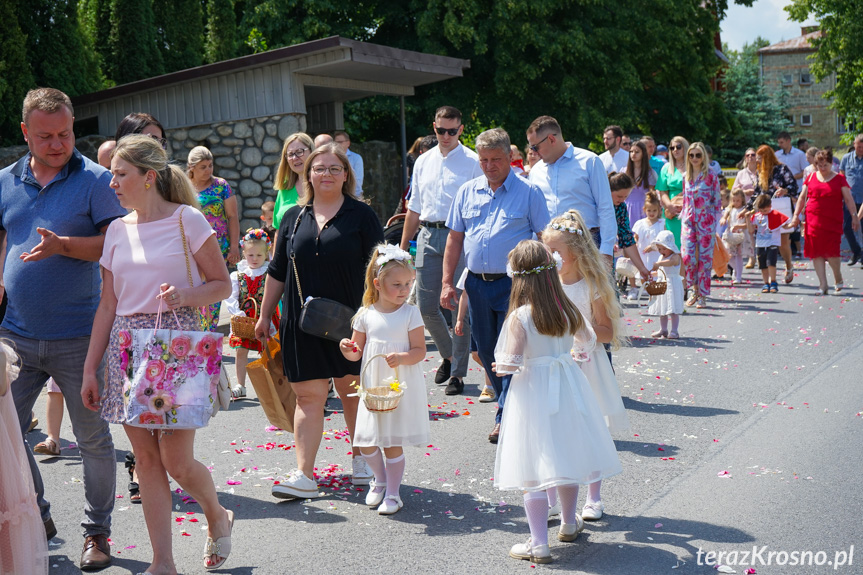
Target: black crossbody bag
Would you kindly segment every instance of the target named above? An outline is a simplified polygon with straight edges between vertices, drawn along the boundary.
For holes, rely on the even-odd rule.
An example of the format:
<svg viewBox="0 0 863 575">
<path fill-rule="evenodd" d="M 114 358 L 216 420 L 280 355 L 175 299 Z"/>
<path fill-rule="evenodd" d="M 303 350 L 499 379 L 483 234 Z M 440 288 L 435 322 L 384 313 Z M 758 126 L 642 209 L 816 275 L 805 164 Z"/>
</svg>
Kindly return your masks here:
<svg viewBox="0 0 863 575">
<path fill-rule="evenodd" d="M 301 331 L 307 334 L 337 342 L 344 338 L 349 338 L 352 333 L 351 320 L 355 314 L 355 310 L 332 299 L 316 297 L 310 297 L 304 301 L 303 294 L 297 270 L 293 245 L 293 239 L 307 207 L 304 207 L 297 218 L 290 237 L 290 256 L 299 297 L 302 307 L 299 319 L 299 327 Z"/>
</svg>

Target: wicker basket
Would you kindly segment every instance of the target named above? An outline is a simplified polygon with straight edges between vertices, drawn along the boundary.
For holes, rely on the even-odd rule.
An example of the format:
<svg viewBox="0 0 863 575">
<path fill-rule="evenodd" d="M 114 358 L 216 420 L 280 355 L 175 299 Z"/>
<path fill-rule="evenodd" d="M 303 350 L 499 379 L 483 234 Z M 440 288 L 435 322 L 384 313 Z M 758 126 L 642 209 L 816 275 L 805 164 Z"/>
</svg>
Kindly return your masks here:
<svg viewBox="0 0 863 575">
<path fill-rule="evenodd" d="M 360 375 L 360 385 L 364 390 L 362 397 L 367 410 L 380 413 L 392 411 L 397 408 L 404 394 L 404 390 L 394 391 L 388 386 L 377 386 L 367 387 L 364 385 L 365 375 L 365 371 L 375 358 L 385 358 L 386 354 L 379 354 L 371 357 L 367 362 Z M 396 380 L 399 378 L 398 367 L 394 368 Z"/>
<path fill-rule="evenodd" d="M 644 284 L 644 288 L 647 293 L 652 296 L 657 296 L 665 294 L 667 289 L 667 277 L 664 271 L 661 267 L 659 270 L 663 276 L 663 280 L 652 280 Z"/>
<path fill-rule="evenodd" d="M 231 326 L 231 331 L 233 335 L 242 339 L 255 340 L 255 325 L 257 321 L 257 317 L 259 312 L 257 301 L 253 298 L 249 297 L 243 303 L 250 300 L 253 302 L 255 310 L 253 318 L 245 315 L 233 315 L 230 320 Z"/>
</svg>

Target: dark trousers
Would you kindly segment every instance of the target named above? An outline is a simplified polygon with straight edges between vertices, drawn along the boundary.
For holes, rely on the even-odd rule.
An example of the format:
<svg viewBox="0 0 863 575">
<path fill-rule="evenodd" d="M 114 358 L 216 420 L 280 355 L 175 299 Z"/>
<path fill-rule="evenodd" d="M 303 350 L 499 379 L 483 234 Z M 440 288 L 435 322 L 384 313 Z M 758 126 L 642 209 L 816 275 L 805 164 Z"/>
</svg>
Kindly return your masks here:
<svg viewBox="0 0 863 575">
<path fill-rule="evenodd" d="M 857 235 L 852 228 L 851 224 L 852 220 L 847 208 L 843 202 L 843 213 L 844 217 L 843 226 L 843 231 L 852 252 L 855 256 L 859 256 L 861 253 L 861 247 Z M 859 211 L 862 204 L 856 203 L 856 209 Z"/>
<path fill-rule="evenodd" d="M 510 383 L 511 376 L 500 377 L 493 372 L 491 363 L 495 361 L 494 351 L 508 311 L 512 280 L 507 277 L 488 282 L 468 274 L 464 287 L 468 295 L 472 337 L 475 341 L 479 357 L 497 395 L 498 409 L 495 418 L 496 423 L 500 423 L 503 410 Z"/>
</svg>

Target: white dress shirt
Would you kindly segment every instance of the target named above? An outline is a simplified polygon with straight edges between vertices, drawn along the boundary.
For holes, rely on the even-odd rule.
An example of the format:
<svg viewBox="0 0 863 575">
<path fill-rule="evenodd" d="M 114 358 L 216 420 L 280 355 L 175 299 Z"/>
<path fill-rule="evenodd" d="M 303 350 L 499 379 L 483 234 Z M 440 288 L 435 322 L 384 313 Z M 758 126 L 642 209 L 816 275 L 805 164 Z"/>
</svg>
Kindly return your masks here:
<svg viewBox="0 0 863 575">
<path fill-rule="evenodd" d="M 483 175 L 479 165 L 477 154 L 460 143 L 444 157 L 437 146 L 422 154 L 415 162 L 411 182 L 411 194 L 407 206 L 410 211 L 420 214 L 420 221 L 437 222 L 446 222 L 454 198 L 462 184 Z"/>
<path fill-rule="evenodd" d="M 348 149 L 346 155 L 354 173 L 356 185 L 355 190 L 355 194 L 357 198 L 362 198 L 362 187 L 364 176 L 364 166 L 362 157 Z"/>
<path fill-rule="evenodd" d="M 612 156 L 609 151 L 603 152 L 599 157 L 604 167 L 607 174 L 611 174 L 613 172 L 622 172 L 626 170 L 629 157 L 629 153 L 622 148 L 619 148 L 612 158 Z"/>
<path fill-rule="evenodd" d="M 776 153 L 778 160 L 789 168 L 794 175 L 805 171 L 806 167 L 810 165 L 806 157 L 806 153 L 792 146 L 790 150 L 787 154 L 780 148 Z M 798 190 L 802 190 L 803 180 L 805 178 L 801 177 L 796 179 L 798 186 Z"/>
<path fill-rule="evenodd" d="M 561 215 L 571 208 L 579 211 L 588 228 L 600 228 L 601 243 L 600 252 L 611 256 L 617 239 L 617 224 L 607 174 L 598 156 L 591 151 L 574 147 L 571 143 L 567 142 L 567 149 L 557 161 L 550 165 L 541 160 L 529 171 L 529 180 L 541 189 L 546 199 L 549 215 L 553 218 Z"/>
</svg>

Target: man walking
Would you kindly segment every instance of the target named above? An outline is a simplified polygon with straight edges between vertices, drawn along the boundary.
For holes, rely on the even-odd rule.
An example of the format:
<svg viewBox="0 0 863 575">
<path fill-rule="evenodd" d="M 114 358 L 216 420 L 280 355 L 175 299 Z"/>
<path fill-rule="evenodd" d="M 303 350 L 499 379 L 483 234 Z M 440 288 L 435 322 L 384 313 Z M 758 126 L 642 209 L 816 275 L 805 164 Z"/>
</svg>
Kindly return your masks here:
<svg viewBox="0 0 863 575">
<path fill-rule="evenodd" d="M 67 407 L 82 459 L 85 504 L 82 524 L 85 541 L 80 566 L 85 571 L 107 568 L 111 561 L 108 539 L 114 500 L 116 465 L 113 443 L 106 421 L 85 407 L 80 396 L 84 363 L 95 311 L 100 299 L 100 274 L 97 262 L 102 252 L 103 234 L 112 220 L 126 214 L 109 185 L 111 173 L 81 155 L 74 146 L 72 103 L 65 94 L 55 89 L 39 88 L 29 92 L 24 100 L 22 130 L 30 152 L 16 163 L 0 171 L 0 241 L 7 240 L 5 267 L 0 285 L 8 291 L 9 301 L 0 336 L 11 341 L 20 357 L 20 374 L 11 389 L 23 435 L 29 429 L 31 411 L 47 379 L 52 376 L 67 399 Z M 48 540 L 57 534 L 45 496 L 42 477 L 25 439 L 26 449 Z"/>
<path fill-rule="evenodd" d="M 607 174 L 625 171 L 628 162 L 629 154 L 628 150 L 623 149 L 621 145 L 624 135 L 621 127 L 616 125 L 611 125 L 606 127 L 603 133 L 603 143 L 606 151 L 599 156 Z"/>
<path fill-rule="evenodd" d="M 841 160 L 839 173 L 845 176 L 851 189 L 852 196 L 856 205 L 858 212 L 863 204 L 863 134 L 858 134 L 854 141 L 854 152 L 845 154 Z M 849 266 L 863 260 L 863 253 L 858 238 L 851 225 L 852 219 L 846 208 L 843 206 L 844 218 L 844 225 L 843 230 L 853 254 Z"/>
<path fill-rule="evenodd" d="M 356 184 L 355 195 L 358 199 L 362 197 L 362 185 L 364 177 L 364 166 L 362 157 L 349 149 L 351 142 L 349 135 L 343 131 L 336 131 L 334 134 L 334 141 L 347 156 L 355 177 Z"/>
<path fill-rule="evenodd" d="M 470 325 L 461 336 L 452 336 L 440 308 L 444 253 L 450 231 L 445 223 L 454 199 L 460 187 L 466 182 L 482 175 L 476 153 L 460 143 L 459 139 L 464 129 L 460 111 L 450 106 L 443 106 L 436 111 L 433 126 L 438 138 L 438 145 L 419 156 L 414 166 L 411 182 L 411 193 L 400 246 L 406 251 L 418 228 L 422 226 L 417 241 L 417 295 L 418 305 L 426 326 L 443 360 L 434 378 L 437 384 L 448 384 L 445 391 L 448 396 L 462 393 L 470 355 Z M 459 257 L 454 274 L 459 278 L 464 268 L 464 257 Z"/>
<path fill-rule="evenodd" d="M 527 139 L 530 147 L 540 155 L 541 159 L 530 171 L 529 178 L 542 192 L 546 200 L 549 214 L 553 219 L 571 209 L 579 210 L 601 253 L 607 257 L 610 271 L 614 245 L 617 239 L 617 223 L 608 178 L 602 163 L 595 153 L 579 148 L 564 140 L 558 122 L 550 116 L 540 116 L 531 123 L 527 130 Z"/>
<path fill-rule="evenodd" d="M 483 175 L 464 184 L 459 190 L 451 207 L 446 224 L 450 229 L 444 257 L 443 276 L 440 305 L 451 310 L 456 309 L 455 272 L 463 251 L 468 273 L 464 287 L 468 295 L 473 334 L 480 358 L 497 394 L 499 406 L 489 441 L 497 444 L 500 424 L 511 376 L 500 377 L 493 372 L 494 351 L 508 308 L 512 281 L 506 274 L 507 255 L 522 240 L 538 237 L 550 220 L 542 192 L 528 181 L 516 175 L 511 168 L 510 138 L 504 130 L 496 128 L 481 133 L 476 140 L 476 148 Z"/>
</svg>

